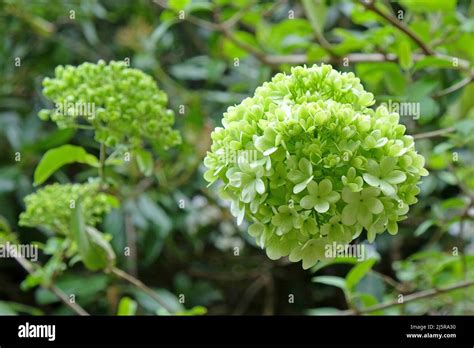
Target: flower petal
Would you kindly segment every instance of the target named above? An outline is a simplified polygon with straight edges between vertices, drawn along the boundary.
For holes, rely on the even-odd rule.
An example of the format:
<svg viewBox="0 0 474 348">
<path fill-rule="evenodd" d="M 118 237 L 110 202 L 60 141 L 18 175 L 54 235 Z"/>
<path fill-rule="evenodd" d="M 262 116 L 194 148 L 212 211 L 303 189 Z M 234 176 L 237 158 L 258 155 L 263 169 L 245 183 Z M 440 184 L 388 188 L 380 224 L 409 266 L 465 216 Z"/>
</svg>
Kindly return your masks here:
<svg viewBox="0 0 474 348">
<path fill-rule="evenodd" d="M 321 199 L 317 199 L 316 202 L 315 206 L 314 204 L 314 209 L 320 213 L 324 213 L 328 211 L 330 206 L 329 204 L 330 203 L 325 200 Z"/>
<path fill-rule="evenodd" d="M 391 184 L 398 184 L 404 182 L 406 179 L 406 174 L 399 170 L 395 170 L 391 172 L 386 176 L 385 175 L 384 180 Z"/>
<path fill-rule="evenodd" d="M 386 182 L 382 181 L 380 185 L 380 188 L 385 195 L 388 196 L 393 196 L 395 193 L 396 192 L 394 187 L 388 183 Z"/>
<path fill-rule="evenodd" d="M 377 177 L 373 175 L 368 173 L 364 173 L 363 176 L 364 179 L 366 183 L 370 185 L 370 186 L 377 187 L 380 185 L 381 180 Z"/>
<path fill-rule="evenodd" d="M 300 261 L 303 257 L 302 246 L 296 246 L 291 252 L 289 256 L 289 260 L 292 262 L 296 262 Z"/>
<path fill-rule="evenodd" d="M 312 181 L 308 183 L 307 188 L 310 195 L 314 195 L 314 196 L 318 195 L 319 191 L 318 188 L 318 184 L 314 181 Z"/>
<path fill-rule="evenodd" d="M 354 203 L 359 201 L 360 199 L 360 194 L 357 192 L 352 192 L 348 187 L 344 187 L 343 191 L 342 192 L 342 196 L 343 200 L 347 203 Z"/>
<path fill-rule="evenodd" d="M 265 192 L 265 185 L 262 179 L 258 178 L 255 181 L 255 187 L 256 191 L 260 194 L 264 194 Z"/>
<path fill-rule="evenodd" d="M 355 224 L 357 215 L 358 207 L 355 203 L 352 203 L 345 206 L 342 212 L 342 222 L 344 225 L 351 226 L 351 225 Z"/>
<path fill-rule="evenodd" d="M 340 194 L 334 191 L 325 197 L 328 202 L 332 204 L 336 203 L 340 198 Z"/>
<path fill-rule="evenodd" d="M 390 234 L 392 235 L 396 235 L 398 232 L 398 225 L 396 221 L 389 221 L 387 225 L 387 229 Z"/>
<path fill-rule="evenodd" d="M 304 157 L 300 159 L 298 165 L 299 169 L 305 174 L 309 176 L 312 175 L 313 171 L 312 165 L 310 161 L 309 161 Z"/>
<path fill-rule="evenodd" d="M 362 204 L 358 207 L 357 216 L 357 220 L 361 225 L 367 229 L 370 225 L 371 225 L 373 216 L 371 212 L 368 210 L 366 206 Z"/>
<path fill-rule="evenodd" d="M 373 240 L 374 242 L 376 236 L 376 232 L 375 229 L 371 228 L 370 227 L 367 231 L 367 238 L 369 242 L 369 243 L 373 243 Z"/>
<path fill-rule="evenodd" d="M 264 231 L 265 230 L 265 226 L 261 223 L 259 222 L 257 222 L 249 226 L 248 231 L 249 235 L 250 235 L 255 238 L 259 237 Z"/>
<path fill-rule="evenodd" d="M 397 158 L 393 157 L 385 157 L 381 160 L 380 165 L 380 173 L 383 178 L 395 168 L 397 162 Z"/>
<path fill-rule="evenodd" d="M 365 200 L 364 199 L 364 204 L 371 213 L 376 214 L 380 214 L 384 209 L 384 207 L 380 200 L 374 197 L 370 197 Z"/>
<path fill-rule="evenodd" d="M 309 195 L 303 197 L 300 202 L 300 206 L 304 208 L 305 209 L 311 209 L 315 206 L 316 202 L 316 199 L 313 197 Z"/>
<path fill-rule="evenodd" d="M 319 230 L 315 220 L 314 219 L 310 217 L 311 218 L 306 219 L 303 224 L 301 228 L 302 232 L 309 236 L 316 234 L 320 231 Z"/>
<path fill-rule="evenodd" d="M 310 177 L 304 181 L 298 184 L 293 187 L 293 193 L 297 194 L 301 192 L 307 187 L 308 183 L 312 181 L 313 177 L 312 175 L 311 177 Z"/>
<path fill-rule="evenodd" d="M 280 240 L 276 238 L 273 238 L 270 243 L 266 246 L 266 253 L 268 257 L 272 260 L 276 260 L 280 259 L 283 255 L 281 251 L 280 242 Z"/>
<path fill-rule="evenodd" d="M 325 196 L 329 194 L 332 190 L 332 184 L 330 180 L 328 179 L 323 179 L 319 184 L 319 192 L 320 196 Z"/>
<path fill-rule="evenodd" d="M 364 200 L 370 197 L 376 197 L 380 194 L 380 190 L 376 188 L 372 187 L 368 187 L 362 190 L 364 191 L 361 192 L 361 196 L 362 200 Z"/>
</svg>

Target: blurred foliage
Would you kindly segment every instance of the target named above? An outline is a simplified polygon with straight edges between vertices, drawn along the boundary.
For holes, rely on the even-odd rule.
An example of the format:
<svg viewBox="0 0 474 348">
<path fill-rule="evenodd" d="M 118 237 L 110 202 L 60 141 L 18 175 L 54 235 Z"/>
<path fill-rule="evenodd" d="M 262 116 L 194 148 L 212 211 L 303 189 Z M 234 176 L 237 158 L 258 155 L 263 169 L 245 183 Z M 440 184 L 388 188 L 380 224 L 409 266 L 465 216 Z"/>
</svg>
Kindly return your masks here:
<svg viewBox="0 0 474 348">
<path fill-rule="evenodd" d="M 72 314 L 71 309 L 40 284 L 46 279 L 67 294 L 75 294 L 77 303 L 92 314 L 124 315 L 169 313 L 146 293 L 106 273 L 88 271 L 80 262 L 62 263 L 72 247 L 46 229 L 18 227 L 19 214 L 25 210 L 24 197 L 37 190 L 33 181 L 36 167 L 46 152 L 67 144 L 87 149 L 88 154 L 99 157 L 99 147 L 88 129 L 57 129 L 53 122 L 42 122 L 38 117 L 39 110 L 52 107 L 42 94 L 42 79 L 53 76 L 56 65 L 79 65 L 85 62 L 124 61 L 152 76 L 168 97 L 168 108 L 173 109 L 183 144 L 168 151 L 154 151 L 151 174 L 146 169 L 150 157 L 108 169 L 107 174 L 116 184 L 121 205 L 108 213 L 99 229 L 105 232 L 117 258 L 115 263 L 144 282 L 177 314 L 333 314 L 345 309 L 354 310 L 396 300 L 399 295 L 441 288 L 474 279 L 474 91 L 472 63 L 474 59 L 474 3 L 468 0 L 406 0 L 398 2 L 376 1 L 378 13 L 356 1 L 290 0 L 275 1 L 223 0 L 208 1 L 42 0 L 0 0 L 0 149 L 0 240 L 36 244 L 41 249 L 41 272 L 25 280 L 25 273 L 14 260 L 0 260 L 0 314 Z M 271 261 L 247 234 L 248 225 L 237 226 L 226 203 L 219 199 L 216 191 L 206 188 L 202 161 L 210 145 L 210 131 L 220 124 L 225 108 L 240 102 L 277 72 L 288 72 L 293 65 L 329 62 L 339 71 L 353 71 L 378 102 L 394 103 L 413 102 L 420 106 L 420 117 L 400 117 L 409 134 L 416 134 L 416 148 L 426 159 L 430 175 L 422 180 L 420 200 L 411 210 L 407 220 L 400 223 L 398 236 L 381 235 L 373 245 L 367 245 L 372 257 L 359 263 L 351 258 L 319 263 L 309 271 L 303 271 L 300 265 Z M 375 314 L 474 314 L 473 287 L 457 290 L 371 312 Z M 97 168 L 69 162 L 45 179 L 45 183 L 83 183 L 98 175 Z M 382 16 L 394 18 L 424 43 L 425 48 Z M 124 248 L 131 247 L 131 256 L 124 256 Z"/>
</svg>

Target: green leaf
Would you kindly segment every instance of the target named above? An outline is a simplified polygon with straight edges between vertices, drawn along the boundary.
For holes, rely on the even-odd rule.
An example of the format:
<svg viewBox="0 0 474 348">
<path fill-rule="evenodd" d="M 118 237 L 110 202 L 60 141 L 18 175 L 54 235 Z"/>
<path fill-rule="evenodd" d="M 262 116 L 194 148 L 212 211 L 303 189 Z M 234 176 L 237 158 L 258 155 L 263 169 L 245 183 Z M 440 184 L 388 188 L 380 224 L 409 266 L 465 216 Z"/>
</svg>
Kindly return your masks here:
<svg viewBox="0 0 474 348">
<path fill-rule="evenodd" d="M 104 269 L 114 263 L 115 256 L 111 247 L 100 232 L 93 228 L 85 225 L 81 200 L 76 201 L 76 205 L 71 215 L 71 224 L 72 238 L 76 241 L 79 254 L 85 266 L 90 270 L 94 271 Z"/>
<path fill-rule="evenodd" d="M 326 267 L 336 264 L 356 264 L 359 262 L 356 257 L 348 257 L 342 256 L 334 259 L 324 260 L 320 260 L 317 265 L 314 266 L 311 270 L 312 272 L 316 272 Z"/>
<path fill-rule="evenodd" d="M 306 314 L 311 315 L 338 315 L 340 312 L 340 310 L 336 308 L 330 307 L 319 307 L 321 308 L 310 309 L 306 311 Z"/>
<path fill-rule="evenodd" d="M 428 96 L 436 89 L 440 82 L 437 80 L 429 76 L 424 76 L 418 80 L 413 83 L 411 83 L 407 86 L 406 95 L 406 100 L 415 101 Z"/>
<path fill-rule="evenodd" d="M 42 315 L 44 314 L 41 310 L 19 303 L 14 302 L 0 301 L 0 315 L 4 316 L 11 315 L 16 315 L 24 313 L 31 315 Z"/>
<path fill-rule="evenodd" d="M 140 210 L 143 216 L 156 225 L 159 226 L 163 234 L 166 235 L 172 228 L 172 221 L 170 217 L 162 207 L 154 200 L 147 195 L 143 193 L 138 199 L 137 203 Z"/>
<path fill-rule="evenodd" d="M 169 0 L 168 3 L 169 8 L 175 11 L 179 11 L 184 10 L 187 5 L 192 1 L 189 0 Z"/>
<path fill-rule="evenodd" d="M 420 70 L 426 68 L 440 68 L 453 69 L 454 67 L 453 61 L 450 60 L 446 58 L 430 56 L 428 56 L 423 58 L 416 62 L 414 67 L 416 72 L 416 70 Z"/>
<path fill-rule="evenodd" d="M 344 290 L 346 289 L 346 280 L 343 278 L 338 277 L 334 276 L 318 276 L 312 278 L 312 282 L 328 285 L 334 286 Z"/>
<path fill-rule="evenodd" d="M 247 51 L 241 48 L 231 41 L 223 37 L 222 52 L 227 58 L 231 59 L 242 58 L 248 55 Z M 258 45 L 254 35 L 244 31 L 237 31 L 233 33 L 236 39 L 249 45 L 256 47 L 258 47 Z"/>
<path fill-rule="evenodd" d="M 175 315 L 180 316 L 194 316 L 205 315 L 207 312 L 207 308 L 206 308 L 202 306 L 195 306 L 195 307 L 183 311 L 179 311 L 175 313 Z"/>
<path fill-rule="evenodd" d="M 324 0 L 302 0 L 305 12 L 309 20 L 314 31 L 319 34 L 323 32 L 324 27 L 327 16 L 328 9 L 326 5 Z"/>
<path fill-rule="evenodd" d="M 121 299 L 119 304 L 118 306 L 117 315 L 122 316 L 131 316 L 136 314 L 137 308 L 137 302 L 132 299 L 126 296 Z"/>
<path fill-rule="evenodd" d="M 474 119 L 466 119 L 455 123 L 457 124 L 453 125 L 456 129 L 461 135 L 466 137 L 473 134 L 474 132 Z"/>
<path fill-rule="evenodd" d="M 64 129 L 59 129 L 51 133 L 43 138 L 39 140 L 37 139 L 33 142 L 25 146 L 30 150 L 39 149 L 45 151 L 50 149 L 56 147 L 60 146 L 69 142 L 76 132 L 77 130 L 73 128 L 66 128 Z"/>
<path fill-rule="evenodd" d="M 347 289 L 352 290 L 372 268 L 376 261 L 376 259 L 370 259 L 365 261 L 354 266 L 349 272 L 346 277 L 345 281 Z"/>
<path fill-rule="evenodd" d="M 107 288 L 109 280 L 109 276 L 103 273 L 91 274 L 87 276 L 87 286 L 84 286 L 84 279 L 77 277 L 77 273 L 69 272 L 54 279 L 55 285 L 64 292 L 68 294 L 75 294 L 77 298 L 81 298 L 81 305 L 86 305 L 94 301 L 99 297 L 103 295 Z M 50 290 L 43 288 L 38 288 L 35 294 L 35 300 L 40 305 L 48 305 L 61 302 L 61 300 Z"/>
<path fill-rule="evenodd" d="M 384 80 L 386 85 L 389 92 L 395 95 L 404 95 L 406 90 L 406 79 L 397 65 L 393 63 L 391 63 L 383 67 L 384 73 Z"/>
<path fill-rule="evenodd" d="M 71 145 L 64 145 L 50 150 L 46 152 L 37 167 L 34 174 L 34 184 L 39 185 L 46 181 L 51 175 L 64 165 L 75 162 L 87 164 L 96 167 L 98 166 L 98 159 L 94 156 L 86 152 L 82 147 Z"/>
<path fill-rule="evenodd" d="M 406 70 L 410 69 L 413 65 L 413 62 L 411 48 L 410 44 L 407 40 L 403 40 L 399 43 L 398 48 L 399 62 L 402 69 Z"/>
<path fill-rule="evenodd" d="M 207 56 L 198 56 L 187 60 L 187 61 L 173 65 L 170 69 L 170 73 L 175 77 L 179 79 L 195 81 L 202 80 L 218 81 L 222 76 L 224 72 L 226 67 L 224 62 L 217 60 L 212 59 Z"/>
<path fill-rule="evenodd" d="M 153 171 L 154 161 L 153 163 L 153 158 L 151 153 L 147 151 L 142 149 L 138 149 L 136 152 L 136 159 L 138 167 L 141 173 L 142 173 L 146 176 L 148 176 L 152 175 Z"/>
<path fill-rule="evenodd" d="M 439 108 L 440 110 L 439 104 L 432 99 L 428 97 L 425 97 L 419 100 L 420 106 L 420 119 L 418 120 L 420 124 L 429 124 L 434 117 L 439 113 Z"/>
<path fill-rule="evenodd" d="M 417 237 L 425 233 L 430 227 L 434 225 L 434 221 L 432 220 L 426 220 L 417 227 L 413 235 Z"/>
<path fill-rule="evenodd" d="M 406 8 L 411 11 L 421 13 L 440 11 L 445 12 L 453 11 L 456 7 L 456 0 L 401 0 L 400 3 Z"/>
<path fill-rule="evenodd" d="M 356 302 L 361 302 L 362 306 L 361 308 L 367 308 L 378 304 L 379 302 L 375 296 L 371 294 L 363 293 L 359 294 L 355 294 L 353 298 L 353 300 L 358 301 Z M 383 315 L 384 311 L 375 311 L 368 314 L 372 315 Z"/>
</svg>

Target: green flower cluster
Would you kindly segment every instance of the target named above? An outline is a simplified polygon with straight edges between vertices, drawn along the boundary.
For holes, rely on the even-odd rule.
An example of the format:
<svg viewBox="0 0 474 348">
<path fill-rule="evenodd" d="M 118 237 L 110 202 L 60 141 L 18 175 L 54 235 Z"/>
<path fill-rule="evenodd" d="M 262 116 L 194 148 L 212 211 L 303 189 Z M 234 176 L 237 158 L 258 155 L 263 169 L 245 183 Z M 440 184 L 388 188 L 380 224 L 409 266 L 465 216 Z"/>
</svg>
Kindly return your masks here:
<svg viewBox="0 0 474 348">
<path fill-rule="evenodd" d="M 26 211 L 20 214 L 19 226 L 42 227 L 54 232 L 65 235 L 69 235 L 71 219 L 71 215 L 76 206 L 77 201 L 80 197 L 83 210 L 84 220 L 87 226 L 94 226 L 101 221 L 102 216 L 113 208 L 118 207 L 119 203 L 115 197 L 99 191 L 99 183 L 88 183 L 84 184 L 56 184 L 48 185 L 25 197 L 24 201 L 26 206 Z"/>
<path fill-rule="evenodd" d="M 119 144 L 124 144 L 133 148 L 142 146 L 144 138 L 161 148 L 167 148 L 180 143 L 180 137 L 178 132 L 172 129 L 174 122 L 174 112 L 166 108 L 167 102 L 167 95 L 158 88 L 152 77 L 136 69 L 128 68 L 124 62 L 111 62 L 107 64 L 101 60 L 96 64 L 84 63 L 76 67 L 72 66 L 58 66 L 55 70 L 55 79 L 45 78 L 43 82 L 43 94 L 55 104 L 55 109 L 45 109 L 40 111 L 39 117 L 44 120 L 50 119 L 57 123 L 59 128 L 70 128 L 89 123 L 95 130 L 95 139 L 110 147 L 114 147 Z"/>
<path fill-rule="evenodd" d="M 348 243 L 359 236 L 364 228 L 370 242 L 386 230 L 393 235 L 398 231 L 397 222 L 404 219 L 410 205 L 417 201 L 419 177 L 429 174 L 424 167 L 424 158 L 415 151 L 413 138 L 405 134 L 405 126 L 399 124 L 399 115 L 388 111 L 386 107 L 370 108 L 375 102 L 372 94 L 365 91 L 358 78 L 352 73 L 340 73 L 328 65 L 309 67 L 293 67 L 290 75 L 279 74 L 256 90 L 255 95 L 236 106 L 229 107 L 222 121 L 223 127 L 217 127 L 212 134 L 213 143 L 204 163 L 208 169 L 204 176 L 209 183 L 222 180 L 221 196 L 231 201 L 231 211 L 240 224 L 244 217 L 252 223 L 248 231 L 273 260 L 287 255 L 293 263 L 302 260 L 304 269 L 311 267 L 319 260 L 325 258 L 325 246 L 335 243 Z M 236 153 L 234 163 L 226 160 L 230 151 Z"/>
</svg>

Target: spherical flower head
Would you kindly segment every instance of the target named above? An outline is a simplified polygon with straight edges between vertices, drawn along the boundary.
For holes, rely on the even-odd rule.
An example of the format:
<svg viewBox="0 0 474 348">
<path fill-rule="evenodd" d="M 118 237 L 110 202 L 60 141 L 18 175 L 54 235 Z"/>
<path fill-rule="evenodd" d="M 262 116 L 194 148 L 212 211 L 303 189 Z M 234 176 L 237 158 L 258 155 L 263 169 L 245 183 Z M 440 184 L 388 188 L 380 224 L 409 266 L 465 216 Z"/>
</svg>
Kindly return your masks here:
<svg viewBox="0 0 474 348">
<path fill-rule="evenodd" d="M 24 201 L 26 206 L 26 211 L 20 214 L 19 226 L 41 227 L 58 234 L 69 235 L 71 220 L 71 215 L 76 206 L 77 201 L 81 199 L 84 217 L 85 225 L 93 227 L 101 221 L 103 215 L 119 205 L 118 201 L 115 197 L 103 192 L 100 192 L 98 183 L 88 183 L 84 184 L 56 184 L 48 185 L 25 197 Z"/>
<path fill-rule="evenodd" d="M 101 60 L 96 64 L 84 63 L 76 67 L 72 66 L 58 66 L 55 70 L 55 78 L 45 78 L 43 82 L 43 95 L 54 103 L 54 109 L 40 110 L 39 117 L 44 120 L 51 119 L 61 128 L 71 128 L 85 126 L 91 126 L 95 131 L 95 139 L 111 148 L 121 144 L 134 148 L 142 146 L 145 139 L 152 144 L 165 149 L 180 143 L 180 137 L 177 131 L 172 129 L 174 122 L 174 114 L 172 110 L 167 109 L 167 95 L 158 88 L 152 77 L 139 70 L 127 67 L 125 62 L 111 62 L 107 64 Z"/>
<path fill-rule="evenodd" d="M 272 260 L 288 255 L 292 262 L 302 261 L 305 269 L 313 266 L 317 261 L 328 257 L 326 251 L 333 243 L 348 244 L 366 230 L 369 243 L 385 231 L 395 235 L 398 230 L 398 222 L 406 217 L 409 205 L 416 203 L 420 177 L 429 174 L 424 167 L 424 158 L 415 151 L 413 138 L 405 134 L 405 127 L 399 123 L 399 115 L 382 106 L 374 110 L 369 107 L 375 103 L 372 93 L 366 92 L 354 73 L 340 73 L 328 65 L 308 67 L 294 67 L 289 75 L 280 73 L 257 89 L 253 97 L 244 99 L 240 105 L 229 107 L 222 121 L 223 127 L 216 128 L 212 134 L 213 143 L 204 163 L 208 169 L 204 176 L 208 182 L 223 181 L 220 193 L 223 198 L 231 201 L 231 211 L 240 224 L 245 217 L 250 223 L 249 232 Z"/>
</svg>

